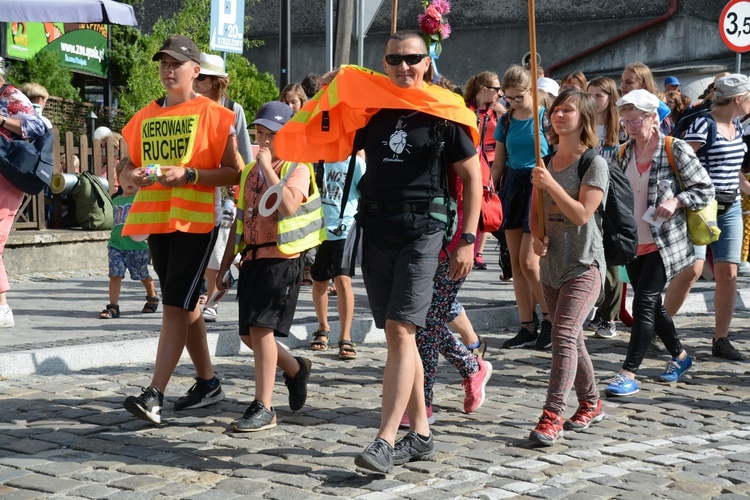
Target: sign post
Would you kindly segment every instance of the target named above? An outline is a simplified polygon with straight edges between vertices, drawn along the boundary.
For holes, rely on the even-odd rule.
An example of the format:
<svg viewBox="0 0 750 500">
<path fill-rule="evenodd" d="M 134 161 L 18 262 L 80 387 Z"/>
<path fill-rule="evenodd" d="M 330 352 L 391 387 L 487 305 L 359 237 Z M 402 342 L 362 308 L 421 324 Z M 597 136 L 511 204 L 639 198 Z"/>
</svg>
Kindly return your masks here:
<svg viewBox="0 0 750 500">
<path fill-rule="evenodd" d="M 750 51 L 750 0 L 731 0 L 724 8 L 720 17 L 719 24 L 720 35 L 725 45 L 737 54 L 736 74 L 741 72 L 741 53 Z"/>
<path fill-rule="evenodd" d="M 210 49 L 223 52 L 243 53 L 244 21 L 244 14 L 245 4 L 244 0 L 211 0 Z"/>
</svg>

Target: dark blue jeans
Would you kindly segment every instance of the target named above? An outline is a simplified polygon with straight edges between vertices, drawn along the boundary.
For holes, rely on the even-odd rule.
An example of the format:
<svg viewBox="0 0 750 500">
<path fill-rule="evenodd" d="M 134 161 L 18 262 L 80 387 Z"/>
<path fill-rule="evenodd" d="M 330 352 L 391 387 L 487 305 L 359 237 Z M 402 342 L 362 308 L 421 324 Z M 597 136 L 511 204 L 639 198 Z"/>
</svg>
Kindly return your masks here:
<svg viewBox="0 0 750 500">
<path fill-rule="evenodd" d="M 663 262 L 658 251 L 638 257 L 626 267 L 634 291 L 633 308 L 633 316 L 634 322 L 631 333 L 627 356 L 623 364 L 623 369 L 635 373 L 641 364 L 654 333 L 659 336 L 666 348 L 674 358 L 680 355 L 683 349 L 672 320 L 662 303 L 662 292 L 667 281 Z"/>
</svg>

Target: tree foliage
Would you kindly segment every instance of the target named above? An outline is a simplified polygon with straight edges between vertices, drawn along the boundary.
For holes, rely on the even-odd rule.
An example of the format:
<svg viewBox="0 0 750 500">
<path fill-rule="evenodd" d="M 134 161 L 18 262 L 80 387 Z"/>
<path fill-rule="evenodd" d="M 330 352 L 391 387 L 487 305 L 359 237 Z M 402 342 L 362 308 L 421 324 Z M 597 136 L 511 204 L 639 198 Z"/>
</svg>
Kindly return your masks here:
<svg viewBox="0 0 750 500">
<path fill-rule="evenodd" d="M 211 0 L 184 0 L 178 12 L 169 19 L 161 18 L 154 25 L 150 34 L 143 34 L 131 28 L 117 27 L 113 30 L 113 57 L 118 74 L 127 76 L 126 85 L 117 92 L 120 108 L 129 117 L 153 100 L 164 95 L 165 92 L 158 78 L 157 65 L 151 59 L 166 38 L 176 34 L 187 36 L 194 40 L 201 50 L 208 53 L 210 30 Z M 230 97 L 243 106 L 250 121 L 261 104 L 277 98 L 279 90 L 272 75 L 259 72 L 256 67 L 240 54 L 227 54 L 227 70 L 230 80 L 228 92 Z M 245 41 L 247 47 L 257 46 L 258 42 Z"/>
<path fill-rule="evenodd" d="M 38 83 L 45 87 L 50 95 L 78 101 L 82 100 L 78 91 L 71 83 L 72 75 L 69 70 L 60 66 L 58 54 L 50 51 L 40 51 L 31 59 L 27 61 L 14 61 L 9 63 L 6 78 L 8 82 L 16 86 L 29 82 Z"/>
</svg>

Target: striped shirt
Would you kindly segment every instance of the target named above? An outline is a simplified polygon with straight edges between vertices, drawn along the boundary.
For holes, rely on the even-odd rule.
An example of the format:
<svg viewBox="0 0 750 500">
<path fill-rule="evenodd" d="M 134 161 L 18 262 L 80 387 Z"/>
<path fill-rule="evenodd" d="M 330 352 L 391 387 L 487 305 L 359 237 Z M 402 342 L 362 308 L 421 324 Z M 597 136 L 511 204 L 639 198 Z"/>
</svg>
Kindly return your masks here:
<svg viewBox="0 0 750 500">
<path fill-rule="evenodd" d="M 709 150 L 704 153 L 700 158 L 702 164 L 707 171 L 715 187 L 717 193 L 723 192 L 736 193 L 739 201 L 739 172 L 744 158 L 745 148 L 741 133 L 739 129 L 733 140 L 728 140 L 717 131 L 716 136 Z M 709 118 L 699 116 L 691 125 L 682 139 L 686 142 L 693 142 L 705 144 L 707 140 Z"/>
</svg>

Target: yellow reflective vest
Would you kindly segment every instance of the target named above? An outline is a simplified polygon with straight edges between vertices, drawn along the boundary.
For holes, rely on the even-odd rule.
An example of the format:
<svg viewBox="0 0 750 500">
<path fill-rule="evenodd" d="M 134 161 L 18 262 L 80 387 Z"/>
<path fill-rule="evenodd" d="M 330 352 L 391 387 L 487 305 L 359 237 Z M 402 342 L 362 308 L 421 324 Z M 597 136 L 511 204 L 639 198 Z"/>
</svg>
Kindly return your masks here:
<svg viewBox="0 0 750 500">
<path fill-rule="evenodd" d="M 286 217 L 279 216 L 276 244 L 281 252 L 288 255 L 292 255 L 318 246 L 321 242 L 326 240 L 326 231 L 320 193 L 316 183 L 313 168 L 309 163 L 297 165 L 307 167 L 310 175 L 310 187 L 306 202 L 302 203 L 295 213 Z M 245 188 L 246 181 L 253 168 L 257 168 L 257 162 L 253 162 L 242 172 L 238 202 L 237 219 L 234 247 L 235 255 L 245 249 L 247 245 L 243 239 L 244 225 L 244 219 L 246 211 Z M 294 162 L 285 162 L 282 166 L 279 177 L 284 177 Z M 269 242 L 257 246 L 268 246 Z"/>
</svg>

